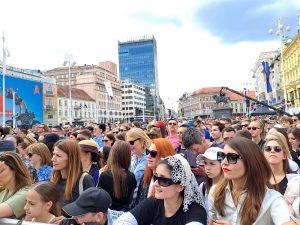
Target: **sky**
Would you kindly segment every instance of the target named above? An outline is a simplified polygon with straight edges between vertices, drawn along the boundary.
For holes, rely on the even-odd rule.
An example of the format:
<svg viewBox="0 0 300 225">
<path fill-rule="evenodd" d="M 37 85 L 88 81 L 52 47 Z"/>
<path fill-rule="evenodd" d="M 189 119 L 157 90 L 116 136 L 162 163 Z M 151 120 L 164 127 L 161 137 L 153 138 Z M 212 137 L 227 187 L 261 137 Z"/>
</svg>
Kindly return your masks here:
<svg viewBox="0 0 300 225">
<path fill-rule="evenodd" d="M 154 35 L 157 41 L 158 71 L 160 90 L 160 94 L 168 108 L 174 108 L 180 96 L 185 92 L 191 92 L 203 87 L 218 86 L 227 86 L 237 90 L 241 90 L 252 82 L 252 74 L 251 70 L 258 59 L 260 52 L 276 50 L 279 46 L 279 38 L 275 35 L 268 35 L 269 27 L 276 29 L 277 18 L 281 17 L 284 23 L 291 26 L 292 30 L 288 35 L 293 38 L 297 29 L 297 13 L 300 8 L 300 0 L 150 0 L 112 0 L 108 1 L 100 0 L 42 0 L 11 0 L 1 2 L 0 25 L 0 31 L 5 31 L 6 44 L 11 56 L 7 60 L 7 64 L 22 68 L 48 70 L 62 65 L 66 53 L 72 53 L 78 65 L 89 64 L 97 64 L 101 61 L 111 61 L 118 64 L 118 40 L 122 40 L 147 35 Z"/>
</svg>

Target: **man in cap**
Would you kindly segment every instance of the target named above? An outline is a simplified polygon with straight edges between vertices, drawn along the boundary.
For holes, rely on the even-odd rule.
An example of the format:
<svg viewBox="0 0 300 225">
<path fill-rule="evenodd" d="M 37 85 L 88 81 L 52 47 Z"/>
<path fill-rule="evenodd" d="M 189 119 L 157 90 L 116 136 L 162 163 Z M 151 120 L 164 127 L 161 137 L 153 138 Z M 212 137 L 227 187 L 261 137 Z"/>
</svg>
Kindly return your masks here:
<svg viewBox="0 0 300 225">
<path fill-rule="evenodd" d="M 108 219 L 109 208 L 111 204 L 112 200 L 109 194 L 105 190 L 96 187 L 92 187 L 85 190 L 79 197 L 76 201 L 66 205 L 62 208 L 64 212 L 72 218 L 64 219 L 58 224 L 63 225 L 105 225 L 109 224 Z"/>
</svg>

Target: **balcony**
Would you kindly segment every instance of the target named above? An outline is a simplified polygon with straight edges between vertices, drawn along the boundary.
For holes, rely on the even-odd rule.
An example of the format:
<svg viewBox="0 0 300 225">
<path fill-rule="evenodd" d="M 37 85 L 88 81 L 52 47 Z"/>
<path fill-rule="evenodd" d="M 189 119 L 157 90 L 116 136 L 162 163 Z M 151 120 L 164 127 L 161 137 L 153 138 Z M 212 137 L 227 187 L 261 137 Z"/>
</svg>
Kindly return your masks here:
<svg viewBox="0 0 300 225">
<path fill-rule="evenodd" d="M 45 105 L 44 108 L 46 111 L 50 111 L 54 110 L 54 109 L 53 105 Z"/>
</svg>

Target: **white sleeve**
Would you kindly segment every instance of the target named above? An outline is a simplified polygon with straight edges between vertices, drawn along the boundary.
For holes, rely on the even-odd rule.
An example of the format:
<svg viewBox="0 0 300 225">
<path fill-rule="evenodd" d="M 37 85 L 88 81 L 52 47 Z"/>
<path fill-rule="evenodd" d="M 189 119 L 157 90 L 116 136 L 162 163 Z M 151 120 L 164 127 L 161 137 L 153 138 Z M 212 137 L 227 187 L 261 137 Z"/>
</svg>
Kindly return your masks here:
<svg viewBox="0 0 300 225">
<path fill-rule="evenodd" d="M 115 225 L 138 225 L 136 218 L 129 212 L 123 214 L 112 224 Z"/>
<path fill-rule="evenodd" d="M 271 217 L 275 225 L 281 225 L 287 222 L 290 222 L 290 214 L 288 206 L 283 197 L 282 196 L 277 198 L 271 203 L 270 209 Z"/>
<path fill-rule="evenodd" d="M 190 222 L 185 225 L 204 225 L 200 222 Z"/>
<path fill-rule="evenodd" d="M 209 212 L 208 210 L 209 214 L 208 212 L 209 216 L 208 214 L 209 219 L 217 219 L 216 211 L 214 205 L 214 200 L 213 196 L 215 189 L 215 187 L 212 187 L 209 192 L 208 197 L 208 208 Z"/>
</svg>

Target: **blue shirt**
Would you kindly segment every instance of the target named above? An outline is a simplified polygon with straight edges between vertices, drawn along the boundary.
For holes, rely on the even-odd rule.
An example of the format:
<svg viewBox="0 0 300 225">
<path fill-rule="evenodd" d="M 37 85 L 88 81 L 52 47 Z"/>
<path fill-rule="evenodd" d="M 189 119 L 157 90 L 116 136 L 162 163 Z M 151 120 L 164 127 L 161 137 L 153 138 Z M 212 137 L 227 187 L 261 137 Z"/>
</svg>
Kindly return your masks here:
<svg viewBox="0 0 300 225">
<path fill-rule="evenodd" d="M 96 135 L 93 139 L 98 145 L 99 149 L 102 147 L 103 147 L 103 142 L 102 142 L 104 138 L 104 136 L 102 133 L 101 135 L 97 137 Z"/>
<path fill-rule="evenodd" d="M 131 168 L 135 176 L 137 183 L 136 190 L 135 188 L 134 195 L 134 199 L 136 196 L 139 184 L 140 183 L 144 173 L 147 163 L 147 157 L 146 152 L 144 152 L 139 160 L 138 159 L 137 155 L 133 155 L 133 158 L 131 164 Z"/>
<path fill-rule="evenodd" d="M 49 181 L 51 177 L 52 169 L 52 167 L 48 165 L 44 165 L 46 166 L 43 166 L 39 168 L 38 169 L 37 171 L 38 181 Z"/>
</svg>

